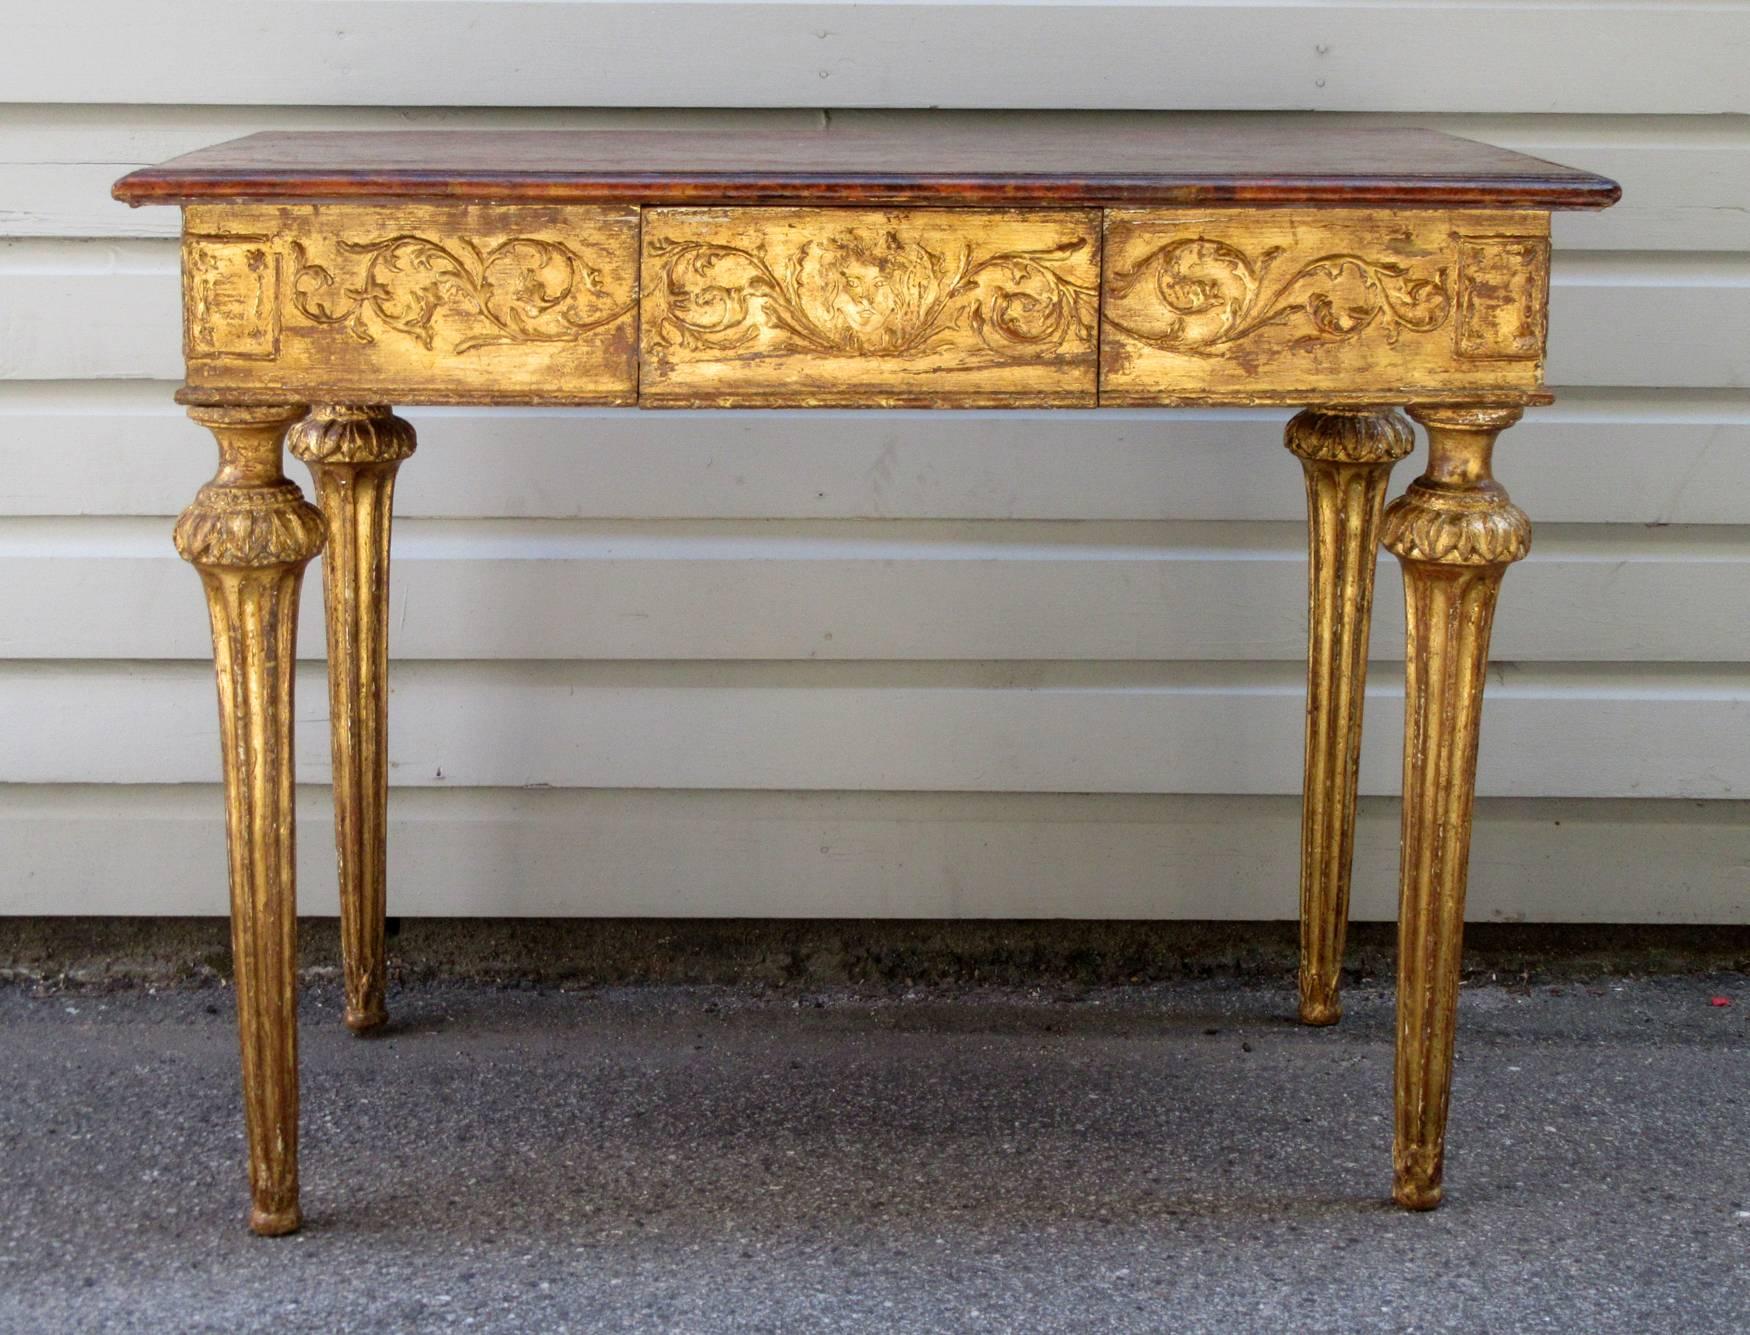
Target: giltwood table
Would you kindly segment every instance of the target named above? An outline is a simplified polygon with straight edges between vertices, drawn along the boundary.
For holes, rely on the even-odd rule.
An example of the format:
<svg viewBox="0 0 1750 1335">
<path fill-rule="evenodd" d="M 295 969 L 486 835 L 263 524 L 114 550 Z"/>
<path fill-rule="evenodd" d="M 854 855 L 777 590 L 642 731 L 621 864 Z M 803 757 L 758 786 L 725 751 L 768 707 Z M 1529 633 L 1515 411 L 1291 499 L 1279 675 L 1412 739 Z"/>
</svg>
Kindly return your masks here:
<svg viewBox="0 0 1750 1335">
<path fill-rule="evenodd" d="M 1302 835 L 1300 1017 L 1312 1025 L 1338 1019 L 1375 548 L 1380 541 L 1403 562 L 1408 626 L 1393 1196 L 1414 1210 L 1439 1203 L 1478 734 L 1491 615 L 1504 569 L 1528 551 L 1531 528 L 1489 469 L 1496 435 L 1549 395 L 1542 389 L 1551 209 L 1607 207 L 1620 191 L 1603 178 L 1433 132 L 1319 129 L 1264 121 L 1246 132 L 1185 125 L 1150 131 L 696 134 L 629 132 L 265 133 L 126 176 L 117 199 L 183 206 L 184 403 L 218 439 L 219 469 L 175 525 L 176 548 L 202 575 L 211 614 L 226 795 L 233 931 L 254 1230 L 275 1235 L 298 1228 L 292 699 L 297 598 L 304 565 L 323 550 L 347 1024 L 360 1032 L 384 1023 L 387 594 L 392 484 L 416 437 L 388 404 L 602 404 L 647 407 L 1295 405 L 1285 442 L 1304 467 L 1310 511 L 1310 628 Z M 1400 406 L 1428 431 L 1428 470 L 1387 507 L 1388 473 L 1414 442 Z M 281 440 L 311 468 L 320 511 L 281 472 Z"/>
</svg>

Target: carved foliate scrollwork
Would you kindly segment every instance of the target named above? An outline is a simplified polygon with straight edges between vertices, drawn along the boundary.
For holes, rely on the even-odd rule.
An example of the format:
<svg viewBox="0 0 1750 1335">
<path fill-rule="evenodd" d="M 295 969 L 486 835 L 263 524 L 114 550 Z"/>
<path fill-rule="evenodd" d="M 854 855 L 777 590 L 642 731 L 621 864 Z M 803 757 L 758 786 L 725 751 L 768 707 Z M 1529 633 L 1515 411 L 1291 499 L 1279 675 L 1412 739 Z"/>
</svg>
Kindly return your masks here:
<svg viewBox="0 0 1750 1335">
<path fill-rule="evenodd" d="M 1148 252 L 1138 262 L 1111 275 L 1110 291 L 1124 299 L 1145 288 L 1152 299 L 1149 307 L 1134 302 L 1122 331 L 1155 347 L 1199 356 L 1216 356 L 1267 328 L 1282 326 L 1297 329 L 1296 343 L 1342 341 L 1377 327 L 1388 342 L 1395 342 L 1402 331 L 1425 333 L 1438 329 L 1451 315 L 1452 293 L 1446 266 L 1421 275 L 1403 265 L 1349 253 L 1324 254 L 1282 273 L 1283 246 L 1271 246 L 1253 255 L 1224 240 L 1200 235 L 1175 239 Z"/>
<path fill-rule="evenodd" d="M 341 205 L 191 204 L 184 223 L 184 289 L 190 389 L 307 399 L 721 404 L 976 404 L 1323 403 L 1326 407 L 1535 395 L 1541 389 L 1548 265 L 1547 217 L 1518 211 L 1183 208 L 716 208 L 391 202 Z"/>
<path fill-rule="evenodd" d="M 1066 275 L 1062 266 L 1087 250 L 1083 238 L 1043 250 L 1009 250 L 980 258 L 968 242 L 947 253 L 893 228 L 841 228 L 805 242 L 777 266 L 755 249 L 719 242 L 654 238 L 646 248 L 661 266 L 660 339 L 673 348 L 735 352 L 765 339 L 794 348 L 851 357 L 901 358 L 926 353 L 957 334 L 971 334 L 988 352 L 1005 359 L 1030 360 L 1055 352 L 1073 338 L 1093 335 L 1097 290 Z"/>
<path fill-rule="evenodd" d="M 1304 460 L 1359 464 L 1391 463 L 1406 457 L 1414 448 L 1414 433 L 1408 422 L 1396 412 L 1373 409 L 1349 412 L 1337 412 L 1307 409 L 1289 421 L 1284 437 L 1285 447 Z"/>
<path fill-rule="evenodd" d="M 204 485 L 176 523 L 173 536 L 176 549 L 186 561 L 222 570 L 242 570 L 288 564 L 301 565 L 323 550 L 326 528 L 321 514 L 280 471 L 281 436 L 301 410 L 290 406 L 264 407 L 195 406 L 189 415 L 214 432 L 220 451 L 220 468 L 212 481 Z"/>
<path fill-rule="evenodd" d="M 416 435 L 410 424 L 393 414 L 387 405 L 317 405 L 287 432 L 286 446 L 294 456 L 307 463 L 381 463 L 404 460 L 416 451 Z"/>
<path fill-rule="evenodd" d="M 379 332 L 400 332 L 432 351 L 438 338 L 440 318 L 448 314 L 473 331 L 457 333 L 452 350 L 459 355 L 484 346 L 572 341 L 624 317 L 635 303 L 617 300 L 605 290 L 602 272 L 564 241 L 520 235 L 487 247 L 463 235 L 442 240 L 405 233 L 361 242 L 338 240 L 334 249 L 345 262 L 316 263 L 301 241 L 290 242 L 290 301 L 301 315 L 318 324 L 342 326 L 357 343 L 372 344 Z"/>
<path fill-rule="evenodd" d="M 1359 407 L 1418 399 L 1529 395 L 1541 384 L 1541 316 L 1547 248 L 1535 244 L 1548 219 L 1522 213 L 1419 210 L 1110 208 L 1104 212 L 1105 288 L 1100 346 L 1102 403 L 1292 402 Z"/>
<path fill-rule="evenodd" d="M 1440 564 L 1474 566 L 1505 565 L 1522 559 L 1530 550 L 1532 525 L 1525 513 L 1510 501 L 1497 483 L 1481 483 L 1464 490 L 1451 490 L 1419 480 L 1387 508 L 1382 528 L 1382 545 L 1402 559 Z"/>
<path fill-rule="evenodd" d="M 194 502 L 180 515 L 174 530 L 175 547 L 183 559 L 193 563 L 225 568 L 248 568 L 308 561 L 322 550 L 326 531 L 320 512 L 305 500 L 296 484 L 286 481 L 274 485 L 238 487 L 210 483 L 200 489 Z"/>
<path fill-rule="evenodd" d="M 1414 405 L 1409 412 L 1429 431 L 1429 471 L 1387 508 L 1382 531 L 1382 545 L 1406 561 L 1461 566 L 1502 566 L 1523 558 L 1530 550 L 1532 528 L 1529 518 L 1511 500 L 1490 472 L 1490 457 L 1497 434 L 1519 420 L 1523 409 L 1509 405 Z"/>
<path fill-rule="evenodd" d="M 226 202 L 187 207 L 183 256 L 189 389 L 218 399 L 241 390 L 293 401 L 447 401 L 518 397 L 531 401 L 622 403 L 636 400 L 638 210 L 633 206 L 387 203 L 270 205 Z"/>
</svg>

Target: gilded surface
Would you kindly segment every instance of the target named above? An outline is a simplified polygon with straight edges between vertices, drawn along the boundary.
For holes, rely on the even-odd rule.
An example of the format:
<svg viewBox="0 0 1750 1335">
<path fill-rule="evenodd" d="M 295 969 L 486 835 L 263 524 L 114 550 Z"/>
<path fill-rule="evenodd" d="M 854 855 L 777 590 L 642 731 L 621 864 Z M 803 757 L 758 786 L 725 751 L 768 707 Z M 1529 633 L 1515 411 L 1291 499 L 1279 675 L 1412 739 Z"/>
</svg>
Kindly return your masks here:
<svg viewBox="0 0 1750 1335">
<path fill-rule="evenodd" d="M 1491 475 L 1491 454 L 1496 435 L 1520 416 L 1517 409 L 1480 410 L 1411 408 L 1430 433 L 1428 470 L 1385 513 L 1383 540 L 1402 562 L 1406 605 L 1406 688 L 1399 919 L 1398 1012 L 1395 1075 L 1394 1199 L 1410 1209 L 1432 1209 L 1441 1201 L 1445 1131 L 1450 1097 L 1478 743 L 1492 621 L 1502 574 L 1530 548 L 1530 523 Z"/>
<path fill-rule="evenodd" d="M 395 470 L 414 451 L 413 431 L 382 404 L 440 402 L 994 406 L 1270 402 L 1323 404 L 1293 419 L 1285 440 L 1306 471 L 1310 521 L 1308 704 L 1302 840 L 1302 1018 L 1322 1024 L 1337 1019 L 1376 538 L 1403 560 L 1409 613 L 1394 1194 L 1406 1206 L 1438 1203 L 1481 696 L 1495 596 L 1504 567 L 1527 552 L 1531 527 L 1488 471 L 1493 439 L 1540 390 L 1548 289 L 1547 214 L 1323 209 L 672 209 L 453 203 L 410 205 L 199 205 L 185 211 L 183 294 L 190 399 L 219 439 L 222 467 L 177 524 L 177 548 L 200 569 L 211 611 L 223 741 L 235 948 L 255 1229 L 275 1233 L 298 1227 L 291 731 L 295 614 L 302 567 L 323 546 L 348 1023 L 362 1029 L 382 1022 L 389 539 Z M 1410 403 L 1431 434 L 1429 471 L 1384 508 L 1388 471 L 1411 441 L 1390 403 Z M 320 515 L 279 471 L 280 436 L 291 423 L 291 446 L 313 469 Z"/>
<path fill-rule="evenodd" d="M 405 402 L 511 398 L 532 402 L 630 403 L 636 400 L 636 209 L 626 207 L 524 206 L 229 205 L 189 207 L 184 220 L 185 341 L 190 386 L 324 399 L 386 397 Z"/>
<path fill-rule="evenodd" d="M 1305 410 L 1289 422 L 1284 445 L 1303 462 L 1309 510 L 1309 626 L 1300 881 L 1301 920 L 1300 1017 L 1308 1024 L 1332 1024 L 1341 1016 L 1339 985 L 1348 914 L 1362 722 L 1379 525 L 1393 464 L 1412 450 L 1413 434 L 1408 422 L 1395 411 L 1337 412 Z"/>
<path fill-rule="evenodd" d="M 393 490 L 398 467 L 417 448 L 413 428 L 383 405 L 318 405 L 288 432 L 287 447 L 310 467 L 327 532 L 323 566 L 330 700 L 330 728 L 346 1024 L 358 1032 L 385 1022 L 385 936 L 388 774 L 388 601 Z"/>
<path fill-rule="evenodd" d="M 1547 236 L 1471 236 L 1460 237 L 1459 252 L 1460 295 L 1455 345 L 1459 356 L 1476 360 L 1499 359 L 1534 360 L 1542 357 L 1546 336 L 1550 244 Z"/>
<path fill-rule="evenodd" d="M 1496 488 L 1454 494 L 1417 480 L 1392 507 L 1381 539 L 1388 550 L 1403 558 L 1444 564 L 1486 566 L 1507 564 L 1522 559 L 1530 550 L 1531 527 L 1528 518 Z"/>
<path fill-rule="evenodd" d="M 1211 211 L 1112 209 L 1105 214 L 1100 400 L 1113 404 L 1381 399 L 1400 402 L 1443 393 L 1527 392 L 1540 385 L 1548 253 L 1546 215 L 1281 209 Z"/>
<path fill-rule="evenodd" d="M 185 356 L 191 360 L 208 357 L 249 360 L 273 360 L 279 352 L 279 259 L 270 236 L 209 236 L 185 235 L 183 261 Z"/>
<path fill-rule="evenodd" d="M 1495 435 L 1518 420 L 1519 411 L 1510 409 L 1477 410 L 1418 408 L 1414 415 L 1428 428 L 1431 444 L 1430 470 L 1387 509 L 1381 539 L 1386 548 L 1405 560 L 1449 565 L 1502 566 L 1522 559 L 1531 549 L 1531 521 L 1491 476 L 1489 460 Z"/>
<path fill-rule="evenodd" d="M 286 446 L 293 456 L 310 465 L 330 462 L 356 464 L 397 462 L 414 454 L 417 440 L 410 425 L 394 415 L 387 405 L 376 404 L 356 405 L 318 404 L 288 432 Z"/>
<path fill-rule="evenodd" d="M 1134 264 L 1111 273 L 1107 293 L 1136 316 L 1136 324 L 1127 324 L 1115 313 L 1108 320 L 1119 332 L 1158 349 L 1215 358 L 1273 328 L 1283 331 L 1291 346 L 1352 340 L 1375 327 L 1389 345 L 1403 332 L 1427 333 L 1440 328 L 1452 311 L 1450 272 L 1444 268 L 1422 271 L 1353 254 L 1330 254 L 1284 269 L 1285 247 L 1272 245 L 1250 254 L 1228 243 L 1199 235 L 1181 237 L 1144 253 Z"/>
<path fill-rule="evenodd" d="M 947 405 L 973 402 L 1094 403 L 1098 258 L 1097 214 L 1063 210 L 651 209 L 645 212 L 642 273 L 641 398 L 647 402 L 706 404 L 753 402 L 777 404 L 914 401 Z"/>
<path fill-rule="evenodd" d="M 317 263 L 302 241 L 290 242 L 291 303 L 299 314 L 318 325 L 340 325 L 358 343 L 373 344 L 379 336 L 403 335 L 432 352 L 443 338 L 450 353 L 460 356 L 482 347 L 528 343 L 570 343 L 627 316 L 631 302 L 605 290 L 603 272 L 564 240 L 517 235 L 487 247 L 467 235 L 445 241 L 401 233 L 376 240 L 337 242 L 328 265 Z"/>
<path fill-rule="evenodd" d="M 321 517 L 308 505 L 297 485 L 289 482 L 246 488 L 211 483 L 201 489 L 194 503 L 180 516 L 172 536 L 179 555 L 192 563 L 232 567 L 266 566 L 310 560 L 324 544 Z"/>
<path fill-rule="evenodd" d="M 284 1234 L 298 1228 L 298 1117 L 293 712 L 298 597 L 304 566 L 322 547 L 322 518 L 281 471 L 281 436 L 301 408 L 194 408 L 190 415 L 211 429 L 220 444 L 220 468 L 176 525 L 177 549 L 199 570 L 209 607 L 219 708 L 220 754 L 224 778 L 234 966 L 252 1205 L 250 1225 L 258 1234 Z"/>
<path fill-rule="evenodd" d="M 184 248 L 185 349 L 190 389 L 210 397 L 441 402 L 1002 406 L 1185 403 L 1525 400 L 1541 388 L 1549 260 L 1547 214 L 1234 208 L 1220 210 L 657 208 L 463 204 L 199 205 L 186 209 Z"/>
</svg>

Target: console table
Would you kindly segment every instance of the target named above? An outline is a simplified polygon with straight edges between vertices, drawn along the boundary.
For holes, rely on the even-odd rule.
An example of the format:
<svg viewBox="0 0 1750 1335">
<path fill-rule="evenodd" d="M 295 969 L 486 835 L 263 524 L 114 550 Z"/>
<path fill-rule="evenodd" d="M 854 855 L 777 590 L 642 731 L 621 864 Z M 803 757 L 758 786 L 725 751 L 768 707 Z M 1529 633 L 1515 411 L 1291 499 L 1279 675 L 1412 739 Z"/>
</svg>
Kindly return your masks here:
<svg viewBox="0 0 1750 1335">
<path fill-rule="evenodd" d="M 1006 129 L 885 133 L 449 132 L 261 134 L 187 155 L 120 180 L 118 200 L 183 207 L 184 404 L 218 438 L 219 469 L 175 525 L 175 545 L 203 578 L 212 625 L 225 785 L 236 986 L 255 1232 L 282 1235 L 299 1227 L 292 728 L 296 614 L 303 567 L 323 552 L 347 1025 L 362 1032 L 384 1023 L 387 600 L 392 486 L 416 436 L 387 404 L 954 407 L 1279 404 L 1296 407 L 1285 441 L 1305 470 L 1310 520 L 1308 688 L 1302 830 L 1300 1017 L 1311 1025 L 1337 1020 L 1376 544 L 1403 562 L 1408 622 L 1393 1197 L 1414 1210 L 1440 1202 L 1478 732 L 1492 613 L 1504 569 L 1528 552 L 1531 525 L 1490 472 L 1493 443 L 1543 391 L 1551 210 L 1607 207 L 1620 191 L 1601 177 L 1426 130 L 1348 130 L 1263 120 L 1240 130 L 1185 123 L 1144 131 Z M 1387 507 L 1389 471 L 1414 443 L 1402 408 L 1427 430 L 1427 471 Z M 281 443 L 310 466 L 320 510 L 282 472 Z"/>
</svg>

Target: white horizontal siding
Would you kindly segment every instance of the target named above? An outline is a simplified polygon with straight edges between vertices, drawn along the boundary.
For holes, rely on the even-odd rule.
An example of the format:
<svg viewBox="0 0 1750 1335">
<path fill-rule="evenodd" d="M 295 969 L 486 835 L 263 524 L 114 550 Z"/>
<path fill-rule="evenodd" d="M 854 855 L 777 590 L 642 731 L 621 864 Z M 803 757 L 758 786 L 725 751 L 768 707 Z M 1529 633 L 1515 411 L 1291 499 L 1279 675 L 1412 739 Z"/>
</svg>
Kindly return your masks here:
<svg viewBox="0 0 1750 1335">
<path fill-rule="evenodd" d="M 1300 470 L 1281 448 L 1283 410 L 1216 411 L 734 412 L 423 408 L 404 411 L 419 433 L 420 451 L 397 480 L 397 515 L 440 518 L 781 519 L 1305 520 Z M 1540 523 L 1750 525 L 1750 393 L 1728 390 L 1558 389 L 1556 405 L 1534 410 L 1502 440 L 1501 463 L 1515 496 Z M 203 437 L 173 400 L 173 382 L 0 382 L 0 515 L 175 515 L 211 471 Z M 1416 471 L 1419 454 L 1397 466 L 1406 477 Z"/>
<path fill-rule="evenodd" d="M 1305 660 L 1305 524 L 958 521 L 402 521 L 397 531 L 391 611 L 396 656 L 407 659 L 880 660 Z M 1496 659 L 1547 662 L 1750 661 L 1750 616 L 1720 616 L 1750 590 L 1750 543 L 1739 529 L 1557 525 L 1540 530 L 1533 556 L 1516 570 L 1492 640 Z M 158 519 L 0 520 L 0 553 L 15 575 L 0 591 L 0 658 L 208 659 L 207 621 Z M 1379 656 L 1402 653 L 1398 566 L 1387 557 L 1379 576 Z M 321 594 L 314 579 L 306 589 L 299 652 L 322 656 Z"/>
<path fill-rule="evenodd" d="M 1138 123 L 1153 109 L 1321 109 L 1334 124 L 1425 124 L 1616 176 L 1625 201 L 1607 213 L 1557 216 L 1550 376 L 1560 399 L 1503 437 L 1498 470 L 1539 527 L 1533 557 L 1508 575 L 1496 636 L 1470 908 L 1472 917 L 1703 922 L 1750 917 L 1750 381 L 1749 6 L 1640 4 L 605 4 L 468 0 L 246 0 L 158 9 L 79 0 L 10 17 L 0 65 L 0 405 L 0 913 L 222 911 L 216 736 L 199 589 L 168 548 L 167 522 L 210 471 L 211 445 L 170 400 L 179 367 L 173 210 L 117 206 L 107 187 L 129 168 L 259 128 L 794 125 L 827 134 L 920 114 L 878 107 L 1103 107 Z M 411 409 L 422 447 L 402 472 L 394 597 L 392 907 L 402 913 L 1286 917 L 1294 912 L 1304 609 L 1303 492 L 1276 412 L 672 413 Z M 1395 562 L 1381 568 L 1355 891 L 1358 918 L 1393 914 L 1402 620 Z M 306 788 L 301 859 L 306 909 L 334 911 L 326 793 Z M 313 661 L 300 680 L 299 777 L 326 780 L 325 692 Z M 313 570 L 301 652 L 320 652 Z"/>
<path fill-rule="evenodd" d="M 1470 0 L 1290 0 L 1280 3 L 1149 0 L 1100 4 L 1069 0 L 795 3 L 610 3 L 587 0 L 182 0 L 170 10 L 118 0 L 62 0 L 13 14 L 0 53 L 0 83 L 16 101 L 257 104 L 268 90 L 285 104 L 430 106 L 459 101 L 526 106 L 921 107 L 1702 113 L 1750 111 L 1743 71 L 1750 58 L 1750 15 L 1738 4 L 1616 0 L 1501 5 Z"/>
<path fill-rule="evenodd" d="M 402 662 L 391 670 L 390 780 L 404 786 L 713 788 L 1016 792 L 1280 794 L 1300 789 L 1303 685 L 1297 666 L 1270 663 L 942 662 L 874 663 Z M 1492 667 L 1479 790 L 1486 795 L 1735 798 L 1750 795 L 1750 682 L 1742 671 L 1683 666 L 1499 665 Z M 0 725 L 11 752 L 0 759 L 0 783 L 189 783 L 213 777 L 218 739 L 209 669 L 201 663 L 12 662 L 0 667 Z M 1388 793 L 1398 784 L 1402 684 L 1384 679 L 1370 687 L 1362 791 Z M 324 688 L 314 664 L 299 682 L 298 779 L 318 783 L 328 773 Z"/>
<path fill-rule="evenodd" d="M 636 916 L 1178 918 L 1282 919 L 1296 912 L 1299 805 L 1295 797 L 1249 797 L 429 788 L 399 790 L 390 812 L 392 912 L 461 916 Z M 1483 799 L 1477 805 L 1468 905 L 1472 920 L 1705 923 L 1750 917 L 1750 802 Z M 222 797 L 215 786 L 118 787 L 87 785 L 11 789 L 0 803 L 0 861 L 31 872 L 0 881 L 0 913 L 133 913 L 226 913 Z M 1358 920 L 1394 918 L 1399 810 L 1394 799 L 1370 798 L 1359 805 L 1352 906 Z M 327 790 L 313 786 L 299 790 L 299 900 L 305 913 L 332 915 L 338 911 Z"/>
</svg>

